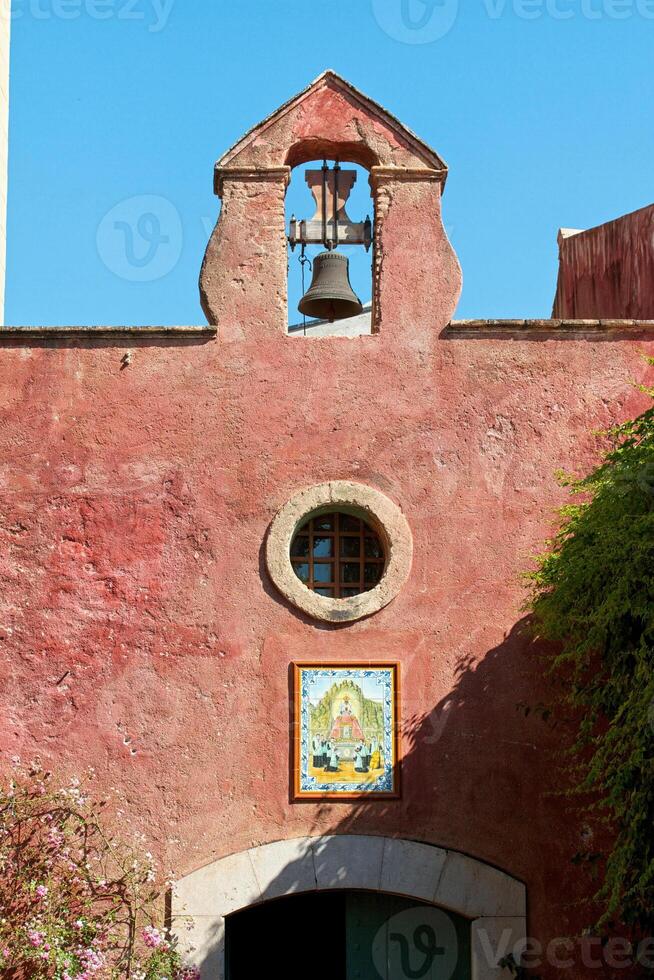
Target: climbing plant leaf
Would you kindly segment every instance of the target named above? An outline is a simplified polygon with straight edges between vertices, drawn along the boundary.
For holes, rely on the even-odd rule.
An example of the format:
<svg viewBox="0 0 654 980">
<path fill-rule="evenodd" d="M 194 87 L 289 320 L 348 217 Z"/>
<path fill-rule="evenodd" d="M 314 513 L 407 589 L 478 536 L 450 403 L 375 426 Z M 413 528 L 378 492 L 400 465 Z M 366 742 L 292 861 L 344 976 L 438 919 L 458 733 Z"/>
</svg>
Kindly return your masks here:
<svg viewBox="0 0 654 980">
<path fill-rule="evenodd" d="M 536 635 L 552 642 L 551 668 L 566 693 L 554 711 L 573 723 L 576 736 L 571 760 L 576 793 L 589 795 L 596 816 L 607 824 L 606 839 L 611 843 L 600 856 L 600 886 L 595 897 L 599 910 L 590 926 L 607 931 L 609 924 L 619 922 L 641 936 L 654 929 L 654 408 L 608 432 L 610 447 L 599 466 L 581 479 L 561 478 L 571 493 L 571 502 L 561 509 L 561 526 L 530 574 L 530 603 Z"/>
</svg>

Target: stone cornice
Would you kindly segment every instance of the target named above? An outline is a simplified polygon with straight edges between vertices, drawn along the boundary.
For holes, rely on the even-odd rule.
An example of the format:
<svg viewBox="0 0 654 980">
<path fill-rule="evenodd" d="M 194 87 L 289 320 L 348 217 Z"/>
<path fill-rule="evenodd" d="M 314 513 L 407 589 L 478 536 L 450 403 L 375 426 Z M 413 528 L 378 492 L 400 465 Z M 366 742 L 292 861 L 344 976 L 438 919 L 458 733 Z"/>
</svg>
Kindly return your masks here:
<svg viewBox="0 0 654 980">
<path fill-rule="evenodd" d="M 422 182 L 426 181 L 437 182 L 444 186 L 448 175 L 447 169 L 410 168 L 399 167 L 375 166 L 370 169 L 370 183 L 374 189 L 381 183 L 387 181 L 410 182 Z"/>
<path fill-rule="evenodd" d="M 5 339 L 13 337 L 40 338 L 83 335 L 87 337 L 98 336 L 123 336 L 131 338 L 136 338 L 142 336 L 171 336 L 182 337 L 205 336 L 213 337 L 216 333 L 216 327 L 209 325 L 173 326 L 140 326 L 118 325 L 111 326 L 95 325 L 32 326 L 10 326 L 0 325 L 0 339 Z"/>
<path fill-rule="evenodd" d="M 214 193 L 222 199 L 225 179 L 244 182 L 271 181 L 283 182 L 286 188 L 290 180 L 291 168 L 287 166 L 270 168 L 238 167 L 223 167 L 216 165 L 214 172 Z"/>
<path fill-rule="evenodd" d="M 451 321 L 444 332 L 471 336 L 484 333 L 519 334 L 530 332 L 545 332 L 554 335 L 565 331 L 574 333 L 620 331 L 630 333 L 654 333 L 654 320 L 612 319 L 468 319 Z M 84 336 L 88 338 L 112 336 L 135 340 L 141 337 L 214 337 L 218 329 L 212 325 L 184 325 L 167 326 L 155 325 L 138 326 L 128 325 L 76 325 L 46 326 L 40 325 L 12 326 L 0 325 L 0 340 L 15 338 L 31 339 Z"/>
<path fill-rule="evenodd" d="M 471 334 L 486 331 L 512 332 L 523 333 L 529 331 L 541 331 L 553 333 L 564 331 L 574 331 L 572 332 L 623 330 L 634 331 L 654 331 L 654 320 L 611 319 L 471 319 L 469 320 L 454 320 L 447 326 L 447 331 Z"/>
</svg>

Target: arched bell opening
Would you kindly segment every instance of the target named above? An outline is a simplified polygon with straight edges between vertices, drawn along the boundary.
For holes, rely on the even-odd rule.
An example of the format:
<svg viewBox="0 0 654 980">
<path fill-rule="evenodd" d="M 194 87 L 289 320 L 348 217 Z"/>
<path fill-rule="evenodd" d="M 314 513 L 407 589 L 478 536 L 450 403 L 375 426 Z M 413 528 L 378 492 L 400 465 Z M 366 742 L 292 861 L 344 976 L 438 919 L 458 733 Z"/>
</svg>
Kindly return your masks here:
<svg viewBox="0 0 654 980">
<path fill-rule="evenodd" d="M 307 161 L 293 170 L 286 195 L 286 229 L 288 253 L 288 331 L 293 336 L 320 337 L 337 335 L 354 336 L 372 333 L 372 315 L 374 235 L 374 210 L 368 170 L 360 165 L 325 158 Z"/>
<path fill-rule="evenodd" d="M 233 913 L 225 919 L 225 980 L 251 980 L 269 975 L 272 965 L 288 980 L 361 980 L 374 977 L 378 980 L 398 980 L 409 977 L 431 980 L 471 980 L 471 921 L 460 915 L 425 902 L 389 893 L 355 890 L 332 890 L 284 897 Z"/>
<path fill-rule="evenodd" d="M 369 172 L 373 166 L 378 166 L 381 161 L 369 146 L 361 142 L 350 142 L 343 140 L 334 141 L 321 138 L 304 138 L 295 143 L 289 150 L 284 161 L 287 166 L 294 168 L 309 164 L 313 161 L 332 160 L 339 159 L 358 166 Z"/>
</svg>

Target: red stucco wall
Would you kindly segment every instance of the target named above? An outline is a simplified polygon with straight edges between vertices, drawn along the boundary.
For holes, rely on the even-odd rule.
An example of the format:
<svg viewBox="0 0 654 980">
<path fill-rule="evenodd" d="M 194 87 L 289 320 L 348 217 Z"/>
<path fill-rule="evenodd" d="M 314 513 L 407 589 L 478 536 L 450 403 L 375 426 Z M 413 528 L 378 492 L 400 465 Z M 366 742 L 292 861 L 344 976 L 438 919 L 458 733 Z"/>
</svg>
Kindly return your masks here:
<svg viewBox="0 0 654 980">
<path fill-rule="evenodd" d="M 460 339 L 435 335 L 428 350 L 389 342 L 382 332 L 376 338 L 135 344 L 133 362 L 121 372 L 121 343 L 58 343 L 32 348 L 15 343 L 2 348 L 1 498 L 2 747 L 8 754 L 39 755 L 66 773 L 93 764 L 106 784 L 126 788 L 137 822 L 178 874 L 258 842 L 340 829 L 399 835 L 457 848 L 497 865 L 528 882 L 532 931 L 545 936 L 566 931 L 576 830 L 547 791 L 555 781 L 556 737 L 533 715 L 525 719 L 515 705 L 546 696 L 537 651 L 519 635 L 522 595 L 519 576 L 551 528 L 553 505 L 562 498 L 552 474 L 557 467 L 580 470 L 593 460 L 597 445 L 588 432 L 637 411 L 643 400 L 628 383 L 647 373 L 640 351 L 654 346 L 637 338 L 515 337 Z M 300 487 L 334 478 L 355 478 L 380 489 L 401 505 L 414 531 L 415 557 L 410 581 L 396 601 L 371 619 L 335 629 L 307 621 L 276 596 L 263 568 L 262 543 L 273 514 Z M 292 660 L 371 658 L 402 661 L 406 758 L 401 802 L 352 805 L 289 803 L 289 665 Z"/>
<path fill-rule="evenodd" d="M 560 264 L 553 316 L 564 318 L 623 318 L 654 319 L 654 204 L 592 229 L 574 234 L 562 232 L 559 239 Z"/>
<path fill-rule="evenodd" d="M 523 593 L 520 575 L 551 530 L 555 505 L 563 499 L 553 471 L 585 469 L 598 455 L 597 430 L 638 411 L 646 400 L 631 384 L 649 371 L 641 353 L 654 345 L 640 330 L 446 329 L 459 292 L 458 265 L 442 230 L 438 184 L 393 178 L 382 186 L 383 210 L 377 245 L 379 334 L 354 339 L 285 337 L 285 260 L 280 189 L 269 192 L 251 180 L 230 191 L 229 215 L 208 252 L 213 301 L 220 299 L 217 337 L 142 336 L 27 339 L 0 334 L 0 656 L 2 660 L 2 751 L 41 758 L 66 774 L 92 764 L 102 783 L 126 791 L 134 818 L 167 866 L 181 875 L 215 858 L 262 842 L 334 831 L 394 835 L 448 846 L 499 866 L 528 885 L 530 933 L 545 940 L 575 927 L 570 908 L 580 883 L 569 860 L 580 844 L 579 828 L 549 791 L 559 784 L 560 734 L 516 705 L 546 700 L 546 683 L 537 651 L 521 630 Z M 336 627 L 311 621 L 283 602 L 268 579 L 261 556 L 267 529 L 277 510 L 300 488 L 333 479 L 354 479 L 383 491 L 401 507 L 413 530 L 415 554 L 410 580 L 392 604 L 368 620 Z M 353 804 L 290 802 L 289 669 L 293 661 L 368 659 L 399 660 L 402 666 L 404 749 L 402 800 Z M 262 218 L 257 235 L 236 234 L 243 213 Z"/>
</svg>

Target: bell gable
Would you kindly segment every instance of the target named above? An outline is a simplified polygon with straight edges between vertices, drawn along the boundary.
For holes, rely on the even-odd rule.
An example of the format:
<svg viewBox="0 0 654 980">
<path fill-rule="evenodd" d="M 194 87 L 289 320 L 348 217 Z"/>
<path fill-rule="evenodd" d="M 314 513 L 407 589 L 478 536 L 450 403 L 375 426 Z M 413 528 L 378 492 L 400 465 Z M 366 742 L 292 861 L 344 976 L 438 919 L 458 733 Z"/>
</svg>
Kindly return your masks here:
<svg viewBox="0 0 654 980">
<path fill-rule="evenodd" d="M 357 163 L 369 169 L 374 166 L 395 167 L 439 171 L 445 180 L 447 166 L 440 156 L 390 113 L 333 71 L 328 69 L 307 87 L 247 133 L 219 159 L 216 165 L 217 172 L 227 168 L 272 168 L 286 166 L 294 167 L 313 159 L 337 157 Z"/>
</svg>

